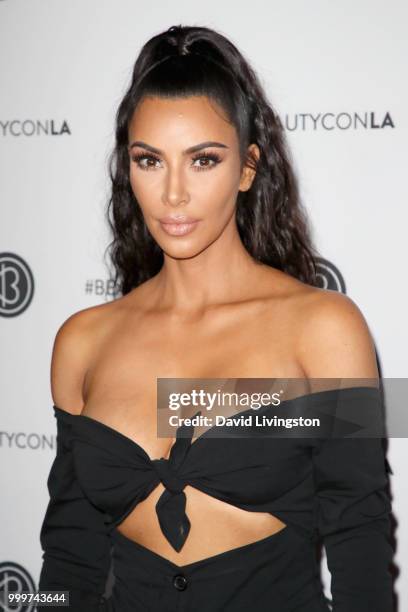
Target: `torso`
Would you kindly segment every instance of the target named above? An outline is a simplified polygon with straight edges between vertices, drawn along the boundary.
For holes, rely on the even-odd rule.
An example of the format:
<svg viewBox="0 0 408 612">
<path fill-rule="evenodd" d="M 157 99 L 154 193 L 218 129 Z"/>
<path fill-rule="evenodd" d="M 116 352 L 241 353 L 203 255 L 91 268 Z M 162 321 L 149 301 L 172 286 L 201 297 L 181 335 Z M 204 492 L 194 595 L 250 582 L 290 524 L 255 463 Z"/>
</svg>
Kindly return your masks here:
<svg viewBox="0 0 408 612">
<path fill-rule="evenodd" d="M 305 312 L 305 305 L 313 301 L 321 290 L 307 285 L 279 271 L 263 269 L 259 295 L 244 302 L 213 307 L 196 320 L 177 324 L 175 315 L 160 309 L 149 309 L 149 281 L 118 300 L 89 309 L 92 329 L 92 354 L 84 379 L 83 391 L 84 405 L 82 414 L 101 421 L 137 442 L 151 458 L 168 457 L 174 439 L 156 437 L 156 377 L 203 378 L 302 378 L 306 374 L 297 357 L 296 342 Z M 160 483 L 152 493 L 132 511 L 117 528 L 122 534 L 179 565 L 187 564 L 266 537 L 285 528 L 285 524 L 269 513 L 249 512 L 213 498 L 190 486 L 185 487 L 186 511 L 191 523 L 190 533 L 181 551 L 177 553 L 162 534 L 154 507 L 164 488 Z"/>
</svg>

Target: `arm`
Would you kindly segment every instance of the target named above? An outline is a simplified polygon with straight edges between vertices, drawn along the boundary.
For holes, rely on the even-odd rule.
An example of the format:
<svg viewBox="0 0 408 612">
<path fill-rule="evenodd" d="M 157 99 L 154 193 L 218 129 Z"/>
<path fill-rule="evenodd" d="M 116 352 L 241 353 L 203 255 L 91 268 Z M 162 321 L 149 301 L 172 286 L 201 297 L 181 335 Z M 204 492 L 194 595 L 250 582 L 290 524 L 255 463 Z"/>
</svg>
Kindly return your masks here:
<svg viewBox="0 0 408 612">
<path fill-rule="evenodd" d="M 71 447 L 69 420 L 58 418 L 57 423 L 57 452 L 47 481 L 50 499 L 41 529 L 40 540 L 43 551 L 43 562 L 39 583 L 39 590 L 70 590 L 70 611 L 75 612 L 89 612 L 100 610 L 100 604 L 110 566 L 110 540 L 105 526 L 103 513 L 93 506 L 83 493 L 76 478 Z M 54 403 L 68 412 L 78 413 L 83 409 L 82 386 L 86 362 L 89 358 L 88 340 L 89 328 L 87 311 L 83 311 L 69 318 L 59 330 L 54 343 L 51 370 L 51 384 Z M 46 611 L 54 608 L 38 607 Z"/>
<path fill-rule="evenodd" d="M 39 590 L 66 590 L 70 592 L 70 612 L 91 612 L 99 610 L 110 566 L 110 541 L 103 518 L 103 514 L 89 502 L 82 492 L 76 479 L 69 441 L 69 425 L 59 419 L 57 434 L 57 452 L 48 479 L 48 487 L 50 499 L 40 533 L 40 540 L 43 551 L 43 561 L 39 583 Z M 38 606 L 38 610 L 49 610 L 54 608 Z"/>
<path fill-rule="evenodd" d="M 390 525 L 391 502 L 386 489 L 388 480 L 385 458 L 381 438 L 329 438 L 321 440 L 314 453 L 314 474 L 316 490 L 316 519 L 318 531 L 323 538 L 327 556 L 328 567 L 331 574 L 331 588 L 334 612 L 389 612 L 393 611 L 391 564 L 393 553 L 391 542 Z M 343 295 L 329 292 L 309 310 L 301 336 L 300 352 L 307 377 L 344 379 L 342 386 L 354 386 L 353 379 L 359 381 L 362 387 L 378 380 L 378 374 L 373 343 L 365 321 L 358 309 L 350 299 Z M 378 409 L 377 401 L 381 401 L 381 395 L 357 393 L 348 396 L 351 408 L 354 401 L 371 401 L 373 409 Z"/>
<path fill-rule="evenodd" d="M 392 612 L 392 577 L 389 570 L 393 554 L 391 543 L 390 522 L 391 503 L 386 491 L 387 479 L 383 452 L 380 438 L 324 439 L 321 449 L 314 456 L 314 470 L 317 500 L 317 527 L 325 545 L 328 567 L 332 576 L 331 589 L 335 612 Z"/>
</svg>

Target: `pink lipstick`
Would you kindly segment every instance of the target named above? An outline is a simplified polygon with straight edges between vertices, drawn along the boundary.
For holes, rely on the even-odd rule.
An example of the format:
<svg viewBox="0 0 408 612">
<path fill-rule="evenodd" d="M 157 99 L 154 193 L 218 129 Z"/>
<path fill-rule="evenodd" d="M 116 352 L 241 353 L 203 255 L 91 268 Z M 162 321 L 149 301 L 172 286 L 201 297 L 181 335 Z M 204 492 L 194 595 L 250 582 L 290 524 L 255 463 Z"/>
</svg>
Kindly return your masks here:
<svg viewBox="0 0 408 612">
<path fill-rule="evenodd" d="M 194 230 L 200 220 L 184 215 L 169 215 L 159 219 L 162 229 L 168 234 L 172 236 L 183 236 L 189 233 Z"/>
</svg>

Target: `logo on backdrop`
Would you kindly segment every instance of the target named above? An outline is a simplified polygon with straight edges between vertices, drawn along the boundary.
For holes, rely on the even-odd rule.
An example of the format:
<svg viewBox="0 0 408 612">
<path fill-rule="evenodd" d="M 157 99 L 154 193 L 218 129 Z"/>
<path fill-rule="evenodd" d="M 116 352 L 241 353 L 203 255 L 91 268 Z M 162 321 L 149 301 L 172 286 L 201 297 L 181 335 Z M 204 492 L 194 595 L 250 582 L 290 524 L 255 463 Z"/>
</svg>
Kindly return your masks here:
<svg viewBox="0 0 408 612">
<path fill-rule="evenodd" d="M 26 119 L 23 120 L 15 119 L 13 120 L 0 121 L 0 136 L 6 137 L 33 136 L 59 136 L 65 134 L 72 135 L 67 120 L 56 120 L 52 119 L 48 120 Z"/>
<path fill-rule="evenodd" d="M 316 259 L 317 275 L 319 286 L 324 289 L 335 290 L 346 294 L 346 287 L 344 279 L 337 267 L 332 262 L 320 257 Z"/>
<path fill-rule="evenodd" d="M 92 295 L 104 297 L 106 300 L 110 298 L 114 298 L 118 293 L 115 289 L 115 285 L 113 279 L 88 278 L 85 282 L 85 293 L 88 295 Z"/>
<path fill-rule="evenodd" d="M 31 432 L 28 433 L 20 431 L 12 431 L 0 430 L 0 449 L 41 450 L 56 450 L 56 435 L 54 434 L 49 435 L 41 433 Z"/>
<path fill-rule="evenodd" d="M 289 131 L 312 131 L 323 130 L 327 131 L 338 130 L 370 130 L 390 128 L 395 128 L 394 122 L 389 112 L 385 112 L 364 111 L 362 112 L 342 112 L 336 113 L 330 112 L 318 113 L 306 113 L 284 114 L 284 120 L 278 117 L 282 127 Z"/>
<path fill-rule="evenodd" d="M 339 113 L 329 112 L 320 112 L 285 114 L 283 119 L 278 115 L 278 121 L 287 131 L 313 131 L 322 130 L 326 131 L 339 130 L 370 130 L 390 128 L 395 128 L 395 123 L 389 111 L 344 111 Z M 66 134 L 72 134 L 67 120 L 45 119 L 14 119 L 0 121 L 0 136 L 6 137 L 35 136 L 60 136 Z"/>
<path fill-rule="evenodd" d="M 26 310 L 31 302 L 34 292 L 34 279 L 30 268 L 25 260 L 20 256 L 10 252 L 0 253 L 0 316 L 9 317 L 17 316 Z"/>
<path fill-rule="evenodd" d="M 16 609 L 16 604 L 14 603 L 7 604 L 6 598 L 8 593 L 15 593 L 28 592 L 32 593 L 36 591 L 35 583 L 27 570 L 22 566 L 16 563 L 8 561 L 10 562 L 0 562 L 0 589 L 2 593 L 2 602 L 1 609 L 7 612 L 13 610 L 20 609 L 20 605 Z M 35 602 L 23 605 L 26 612 L 30 612 L 35 609 Z"/>
</svg>

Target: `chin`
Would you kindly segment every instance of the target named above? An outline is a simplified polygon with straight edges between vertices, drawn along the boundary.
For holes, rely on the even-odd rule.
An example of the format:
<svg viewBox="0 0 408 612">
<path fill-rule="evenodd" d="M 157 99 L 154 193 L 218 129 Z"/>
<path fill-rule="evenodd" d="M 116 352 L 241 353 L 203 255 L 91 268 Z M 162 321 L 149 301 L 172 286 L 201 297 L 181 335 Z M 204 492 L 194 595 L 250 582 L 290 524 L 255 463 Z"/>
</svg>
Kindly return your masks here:
<svg viewBox="0 0 408 612">
<path fill-rule="evenodd" d="M 189 259 L 194 257 L 198 255 L 210 245 L 204 244 L 204 245 L 196 243 L 195 244 L 173 245 L 163 244 L 159 244 L 159 245 L 163 252 L 169 257 L 176 259 Z"/>
</svg>

